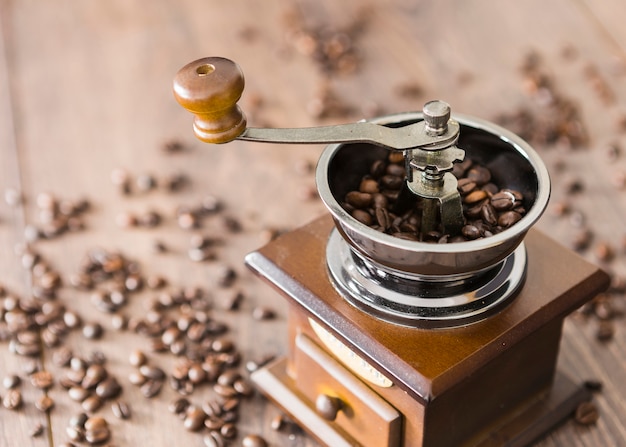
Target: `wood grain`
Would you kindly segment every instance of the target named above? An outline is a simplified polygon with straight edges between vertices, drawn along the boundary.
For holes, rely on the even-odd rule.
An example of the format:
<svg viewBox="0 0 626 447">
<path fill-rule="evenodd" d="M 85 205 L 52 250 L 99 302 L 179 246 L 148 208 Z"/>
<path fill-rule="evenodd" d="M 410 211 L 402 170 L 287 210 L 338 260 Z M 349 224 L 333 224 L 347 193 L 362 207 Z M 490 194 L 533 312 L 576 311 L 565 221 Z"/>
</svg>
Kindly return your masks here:
<svg viewBox="0 0 626 447">
<path fill-rule="evenodd" d="M 245 358 L 269 352 L 283 353 L 287 345 L 284 301 L 245 270 L 242 257 L 262 244 L 264 228 L 292 229 L 325 212 L 320 201 L 301 198 L 314 186 L 313 175 L 297 171 L 303 161 L 314 164 L 322 148 L 262 145 L 235 142 L 219 147 L 203 145 L 192 137 L 191 116 L 175 103 L 171 90 L 173 75 L 189 61 L 212 54 L 236 59 L 247 78 L 241 104 L 252 126 L 303 126 L 355 120 L 375 114 L 418 109 L 426 99 L 447 99 L 454 111 L 491 119 L 522 106 L 539 107 L 525 89 L 519 68 L 527 52 L 534 49 L 542 58 L 542 66 L 560 93 L 578 105 L 590 137 L 588 149 L 538 148 L 553 173 L 553 202 L 572 200 L 574 209 L 583 211 L 597 242 L 609 240 L 617 254 L 611 263 L 600 263 L 591 249 L 581 254 L 625 277 L 624 251 L 619 245 L 626 219 L 623 191 L 613 186 L 613 177 L 626 169 L 624 156 L 610 163 L 605 156 L 606 144 L 624 144 L 624 131 L 619 125 L 626 96 L 624 6 L 619 2 L 556 0 L 547 5 L 540 0 L 491 2 L 484 0 L 425 2 L 396 1 L 220 1 L 214 0 L 152 1 L 0 0 L 0 191 L 15 187 L 27 200 L 16 208 L 0 202 L 0 282 L 19 295 L 29 295 L 30 279 L 14 252 L 14 245 L 24 242 L 25 225 L 37 222 L 36 195 L 47 190 L 65 199 L 89 198 L 94 205 L 86 215 L 86 230 L 34 245 L 65 278 L 77 270 L 83 256 L 92 246 L 118 250 L 140 263 L 144 272 L 166 274 L 173 287 L 198 286 L 208 289 L 218 303 L 230 291 L 214 286 L 222 263 L 237 269 L 246 298 L 240 313 L 217 312 L 227 323 Z M 161 396 L 149 402 L 127 380 L 129 351 L 149 346 L 144 336 L 111 330 L 110 317 L 95 310 L 87 294 L 65 285 L 57 298 L 88 321 L 101 321 L 106 333 L 99 342 L 87 340 L 75 331 L 66 342 L 80 356 L 99 349 L 107 355 L 110 369 L 124 385 L 123 398 L 133 406 L 131 421 L 115 420 L 108 405 L 101 411 L 113 425 L 114 445 L 202 445 L 200 434 L 187 432 L 166 407 L 176 394 L 166 386 Z M 613 340 L 602 344 L 595 340 L 596 320 L 567 319 L 560 357 L 561 367 L 578 379 L 598 378 L 605 389 L 595 397 L 602 415 L 595 427 L 581 427 L 570 421 L 538 444 L 542 446 L 625 446 L 626 386 L 624 380 L 626 338 L 621 317 Z M 15 413 L 0 407 L 0 446 L 59 445 L 67 440 L 65 425 L 79 408 L 57 384 L 50 392 L 58 404 L 48 421 L 33 407 L 38 394 L 28 382 L 24 383 L 25 408 Z M 352 38 L 361 62 L 355 73 L 326 76 L 311 57 L 297 50 L 293 29 L 342 31 L 364 15 L 362 30 Z M 226 237 L 227 242 L 218 249 L 219 262 L 193 263 L 185 256 L 191 232 L 178 227 L 174 218 L 177 205 L 196 206 L 207 193 L 216 195 L 227 205 L 224 214 L 240 219 L 244 231 L 228 235 L 219 216 L 208 218 L 196 232 Z M 239 424 L 241 433 L 262 433 L 273 445 L 310 446 L 317 445 L 296 429 L 274 433 L 268 423 L 279 411 L 257 396 L 245 403 Z M 159 191 L 122 196 L 109 180 L 114 168 L 126 169 L 134 176 L 149 172 L 160 177 L 183 171 L 191 180 L 188 186 L 175 194 Z M 142 212 L 153 208 L 165 216 L 162 225 L 154 229 L 122 229 L 114 222 L 119 212 Z M 320 89 L 329 88 L 349 111 L 320 121 L 309 112 Z M 567 244 L 575 230 L 568 217 L 557 217 L 548 211 L 538 226 Z M 23 359 L 8 352 L 7 343 L 0 343 L 0 375 L 21 371 Z M 585 71 L 592 65 L 610 88 L 614 99 L 608 103 L 599 98 Z M 151 293 L 146 291 L 133 297 L 124 313 L 142 315 Z M 257 323 L 250 315 L 256 305 L 272 306 L 279 318 Z M 29 433 L 36 420 L 51 426 L 50 437 L 30 438 Z M 584 179 L 584 191 L 571 199 L 565 191 L 571 178 Z M 162 146 L 173 139 L 183 142 L 187 149 L 179 154 L 164 154 Z M 156 238 L 171 248 L 169 253 L 156 256 L 151 249 Z M 42 366 L 61 376 L 62 372 L 50 362 L 51 350 L 44 351 Z M 175 360 L 171 355 L 154 355 L 153 361 L 167 367 Z M 399 93 L 406 84 L 420 86 L 416 94 Z M 208 387 L 193 396 L 198 402 L 211 396 Z M 289 14 L 300 14 L 302 20 L 288 21 Z M 614 303 L 623 310 L 623 296 Z M 574 56 L 563 56 L 571 48 Z"/>
</svg>

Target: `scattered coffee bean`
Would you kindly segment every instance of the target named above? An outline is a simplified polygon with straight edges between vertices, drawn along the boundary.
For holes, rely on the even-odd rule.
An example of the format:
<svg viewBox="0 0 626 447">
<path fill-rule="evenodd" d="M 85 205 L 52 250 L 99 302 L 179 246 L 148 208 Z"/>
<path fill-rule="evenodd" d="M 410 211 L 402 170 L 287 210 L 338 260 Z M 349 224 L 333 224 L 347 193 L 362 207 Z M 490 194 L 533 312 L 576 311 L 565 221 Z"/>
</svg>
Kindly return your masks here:
<svg viewBox="0 0 626 447">
<path fill-rule="evenodd" d="M 141 384 L 140 390 L 144 397 L 149 398 L 155 397 L 160 393 L 162 388 L 163 382 L 162 380 L 158 380 L 148 379 L 142 386 Z"/>
<path fill-rule="evenodd" d="M 599 418 L 599 413 L 596 405 L 591 402 L 582 402 L 577 408 L 575 412 L 575 420 L 578 424 L 585 425 L 591 425 L 596 423 Z"/>
<path fill-rule="evenodd" d="M 266 307 L 258 306 L 253 309 L 252 313 L 252 317 L 256 320 L 260 321 L 263 320 L 270 320 L 274 318 L 276 316 L 274 311 L 271 309 Z"/>
<path fill-rule="evenodd" d="M 242 440 L 242 447 L 267 447 L 267 441 L 259 435 L 250 434 L 245 436 Z"/>
<path fill-rule="evenodd" d="M 31 384 L 35 387 L 39 389 L 47 389 L 51 387 L 54 381 L 52 374 L 48 371 L 40 371 L 33 373 L 30 377 Z"/>
<path fill-rule="evenodd" d="M 10 375 L 5 376 L 2 381 L 4 388 L 9 389 L 13 389 L 20 385 L 21 381 L 20 377 L 18 375 L 14 374 L 10 374 Z"/>
<path fill-rule="evenodd" d="M 41 411 L 43 412 L 47 412 L 48 411 L 54 407 L 54 401 L 50 396 L 46 395 L 42 395 L 42 396 L 38 398 L 35 404 L 36 408 Z"/>
<path fill-rule="evenodd" d="M 111 408 L 112 412 L 117 418 L 127 420 L 125 419 L 130 419 L 131 415 L 131 410 L 129 404 L 123 401 L 117 401 L 112 404 Z"/>
<path fill-rule="evenodd" d="M 34 427 L 32 429 L 29 434 L 30 437 L 37 437 L 41 436 L 44 432 L 44 426 L 40 423 L 36 423 Z"/>
<path fill-rule="evenodd" d="M 186 415 L 183 424 L 186 429 L 192 431 L 196 431 L 203 427 L 206 415 L 202 409 L 194 406 L 189 406 L 186 411 Z"/>
<path fill-rule="evenodd" d="M 98 339 L 102 336 L 103 332 L 102 326 L 98 323 L 89 323 L 84 325 L 82 330 L 84 338 L 91 339 Z"/>
<path fill-rule="evenodd" d="M 2 402 L 4 407 L 9 410 L 15 410 L 19 408 L 22 404 L 22 396 L 21 392 L 17 389 L 9 389 L 3 398 Z"/>
</svg>

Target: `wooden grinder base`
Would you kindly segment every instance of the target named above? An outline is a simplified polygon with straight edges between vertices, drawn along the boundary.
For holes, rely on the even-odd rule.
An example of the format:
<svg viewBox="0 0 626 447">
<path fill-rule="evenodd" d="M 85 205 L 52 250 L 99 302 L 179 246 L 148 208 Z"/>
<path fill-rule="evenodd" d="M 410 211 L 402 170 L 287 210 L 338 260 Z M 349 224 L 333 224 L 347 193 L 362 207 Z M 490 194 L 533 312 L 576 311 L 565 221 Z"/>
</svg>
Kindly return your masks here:
<svg viewBox="0 0 626 447">
<path fill-rule="evenodd" d="M 468 326 L 449 329 L 416 329 L 384 322 L 354 307 L 337 292 L 329 280 L 325 260 L 326 243 L 333 226 L 332 218 L 326 216 L 278 238 L 245 259 L 251 268 L 289 299 L 289 351 L 287 357 L 254 373 L 253 379 L 264 393 L 321 443 L 334 446 L 442 446 L 446 445 L 519 446 L 528 444 L 571 414 L 579 403 L 590 398 L 587 392 L 555 370 L 563 321 L 566 316 L 608 286 L 609 278 L 604 272 L 535 230 L 530 230 L 525 240 L 529 260 L 526 281 L 519 294 L 500 313 Z M 315 408 L 320 398 L 341 402 L 335 415 L 322 417 Z"/>
</svg>

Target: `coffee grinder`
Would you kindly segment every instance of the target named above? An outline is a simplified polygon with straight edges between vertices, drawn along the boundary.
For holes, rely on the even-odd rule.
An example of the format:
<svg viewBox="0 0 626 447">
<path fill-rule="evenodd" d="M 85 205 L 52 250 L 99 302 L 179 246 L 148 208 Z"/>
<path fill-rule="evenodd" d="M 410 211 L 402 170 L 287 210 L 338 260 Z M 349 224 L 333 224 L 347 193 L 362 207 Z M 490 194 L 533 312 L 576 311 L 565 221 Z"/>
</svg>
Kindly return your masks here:
<svg viewBox="0 0 626 447">
<path fill-rule="evenodd" d="M 288 301 L 288 355 L 253 373 L 253 381 L 275 403 L 321 443 L 331 446 L 526 446 L 571 414 L 580 403 L 591 398 L 588 392 L 555 368 L 564 318 L 608 286 L 608 275 L 531 227 L 543 213 L 550 195 L 549 173 L 535 151 L 521 138 L 494 124 L 468 116 L 450 116 L 450 106 L 438 100 L 427 103 L 421 113 L 402 113 L 351 124 L 299 129 L 246 128 L 246 119 L 237 104 L 245 85 L 239 65 L 227 59 L 212 57 L 191 62 L 180 70 L 174 80 L 174 94 L 180 104 L 195 115 L 194 132 L 201 141 L 223 144 L 234 139 L 278 143 L 328 144 L 319 161 L 316 173 L 317 188 L 330 214 L 283 235 L 245 257 L 250 268 L 279 291 Z M 527 209 L 519 222 L 486 238 L 441 244 L 400 238 L 375 229 L 354 218 L 342 203 L 346 194 L 355 189 L 373 161 L 385 157 L 391 151 L 403 153 L 407 173 L 403 194 L 421 203 L 423 231 L 435 228 L 456 235 L 464 224 L 462 203 L 452 169 L 467 156 L 489 169 L 499 187 L 520 192 Z"/>
</svg>

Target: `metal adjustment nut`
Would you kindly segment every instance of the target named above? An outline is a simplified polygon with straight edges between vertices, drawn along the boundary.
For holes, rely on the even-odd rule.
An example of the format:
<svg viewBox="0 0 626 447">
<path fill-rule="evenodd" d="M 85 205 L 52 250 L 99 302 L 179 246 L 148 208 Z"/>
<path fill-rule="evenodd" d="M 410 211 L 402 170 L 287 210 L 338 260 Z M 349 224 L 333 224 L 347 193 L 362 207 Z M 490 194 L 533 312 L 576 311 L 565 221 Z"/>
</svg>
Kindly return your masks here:
<svg viewBox="0 0 626 447">
<path fill-rule="evenodd" d="M 426 127 L 426 132 L 432 135 L 442 135 L 447 132 L 448 124 L 451 114 L 451 109 L 448 103 L 438 100 L 434 100 L 426 103 L 423 108 L 423 114 Z"/>
</svg>

